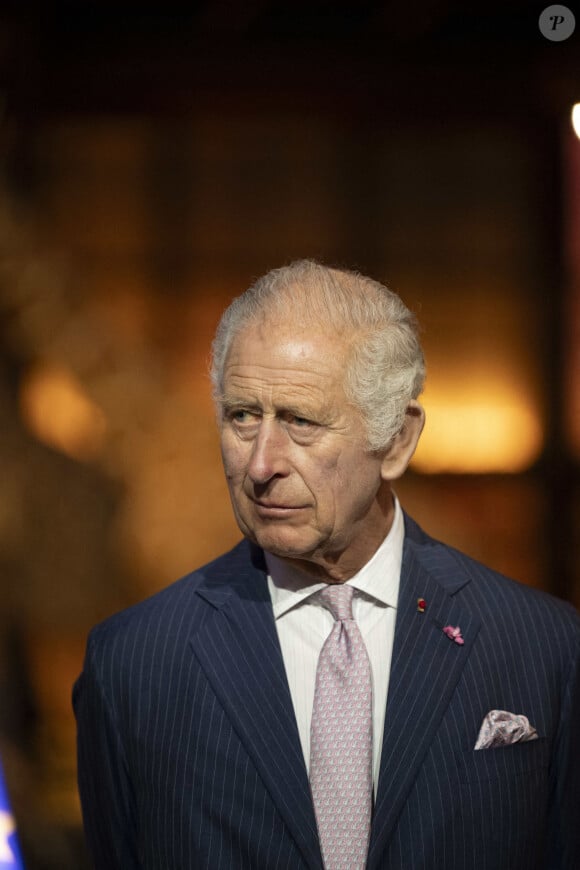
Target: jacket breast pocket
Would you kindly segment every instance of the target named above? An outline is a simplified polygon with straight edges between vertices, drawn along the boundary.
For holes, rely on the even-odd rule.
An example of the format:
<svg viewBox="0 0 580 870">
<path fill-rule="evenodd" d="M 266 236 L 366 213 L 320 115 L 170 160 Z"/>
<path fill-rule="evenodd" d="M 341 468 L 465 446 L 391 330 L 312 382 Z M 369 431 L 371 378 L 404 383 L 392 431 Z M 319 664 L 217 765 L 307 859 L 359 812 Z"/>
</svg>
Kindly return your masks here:
<svg viewBox="0 0 580 870">
<path fill-rule="evenodd" d="M 475 750 L 462 753 L 460 774 L 461 782 L 457 796 L 460 803 L 464 842 L 477 845 L 477 854 L 470 855 L 465 865 L 490 870 L 530 870 L 544 866 L 542 858 L 546 834 L 547 810 L 550 796 L 549 769 L 551 746 L 551 740 L 540 738 L 532 741 L 494 749 Z"/>
<path fill-rule="evenodd" d="M 547 770 L 550 758 L 550 742 L 545 738 L 538 739 L 502 747 L 469 751 L 463 753 L 460 764 L 460 778 L 463 783 L 482 782 L 497 779 L 510 779 L 517 777 Z"/>
</svg>

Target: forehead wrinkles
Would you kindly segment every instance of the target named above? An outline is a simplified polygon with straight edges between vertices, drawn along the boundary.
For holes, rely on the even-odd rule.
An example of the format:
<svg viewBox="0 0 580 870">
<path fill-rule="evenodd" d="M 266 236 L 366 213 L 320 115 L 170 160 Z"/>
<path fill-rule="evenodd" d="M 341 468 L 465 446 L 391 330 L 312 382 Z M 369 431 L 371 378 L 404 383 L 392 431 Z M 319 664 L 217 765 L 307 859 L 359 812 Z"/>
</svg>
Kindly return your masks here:
<svg viewBox="0 0 580 870">
<path fill-rule="evenodd" d="M 273 397 L 280 393 L 280 398 L 302 398 L 308 400 L 314 399 L 321 403 L 327 395 L 330 384 L 334 379 L 319 372 L 315 372 L 310 369 L 303 369 L 292 367 L 286 369 L 277 367 L 232 364 L 226 368 L 224 388 L 227 397 L 238 392 L 258 398 Z"/>
<path fill-rule="evenodd" d="M 290 322 L 274 323 L 267 321 L 250 325 L 234 338 L 224 369 L 224 392 L 229 393 L 234 384 L 242 388 L 264 392 L 283 391 L 295 396 L 300 394 L 316 398 L 318 402 L 323 401 L 331 392 L 335 400 L 345 397 L 344 389 L 345 351 L 344 344 L 328 333 L 314 329 L 305 335 Z"/>
</svg>

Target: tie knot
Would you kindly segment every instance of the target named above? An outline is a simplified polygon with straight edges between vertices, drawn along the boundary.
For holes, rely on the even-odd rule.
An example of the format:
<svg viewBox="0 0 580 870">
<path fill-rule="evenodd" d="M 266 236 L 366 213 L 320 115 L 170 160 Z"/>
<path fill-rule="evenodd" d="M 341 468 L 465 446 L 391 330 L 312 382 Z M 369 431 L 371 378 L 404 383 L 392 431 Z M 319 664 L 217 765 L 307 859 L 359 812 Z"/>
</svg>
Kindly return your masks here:
<svg viewBox="0 0 580 870">
<path fill-rule="evenodd" d="M 354 587 L 344 584 L 330 585 L 323 589 L 319 594 L 320 599 L 324 605 L 332 614 L 335 620 L 341 621 L 353 618 L 352 607 L 352 603 L 354 592 Z"/>
</svg>

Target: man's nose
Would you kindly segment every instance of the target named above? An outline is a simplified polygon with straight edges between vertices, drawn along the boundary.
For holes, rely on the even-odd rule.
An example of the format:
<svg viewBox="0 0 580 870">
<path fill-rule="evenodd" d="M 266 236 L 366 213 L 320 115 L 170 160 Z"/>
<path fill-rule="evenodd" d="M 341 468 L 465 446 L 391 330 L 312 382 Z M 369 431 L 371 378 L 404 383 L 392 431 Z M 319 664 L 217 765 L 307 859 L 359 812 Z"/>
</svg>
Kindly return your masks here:
<svg viewBox="0 0 580 870">
<path fill-rule="evenodd" d="M 255 484 L 264 484 L 274 477 L 286 476 L 288 472 L 287 445 L 286 446 L 287 436 L 279 422 L 275 420 L 262 420 L 253 443 L 253 447 L 248 467 L 248 475 Z"/>
</svg>

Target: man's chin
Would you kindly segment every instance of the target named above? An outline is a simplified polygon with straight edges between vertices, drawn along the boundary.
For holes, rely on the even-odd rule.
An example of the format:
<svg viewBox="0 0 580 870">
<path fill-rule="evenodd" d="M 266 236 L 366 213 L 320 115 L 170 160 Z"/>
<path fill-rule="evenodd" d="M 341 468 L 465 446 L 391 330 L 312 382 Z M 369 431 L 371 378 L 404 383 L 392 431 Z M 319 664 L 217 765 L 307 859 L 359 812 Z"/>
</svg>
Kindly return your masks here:
<svg viewBox="0 0 580 870">
<path fill-rule="evenodd" d="M 309 536 L 301 535 L 294 530 L 272 529 L 254 529 L 245 534 L 251 541 L 266 551 L 281 558 L 297 559 L 306 558 L 312 553 L 316 546 L 316 542 Z"/>
</svg>

